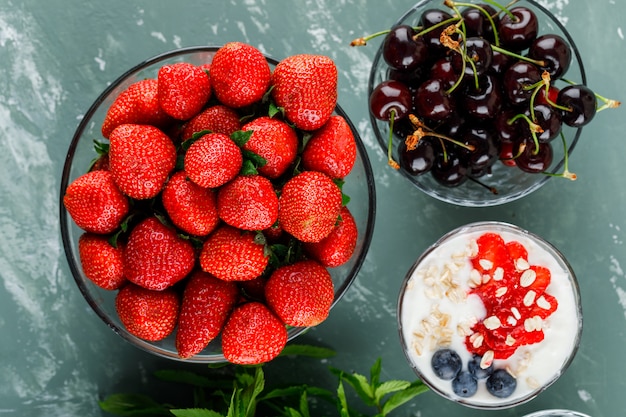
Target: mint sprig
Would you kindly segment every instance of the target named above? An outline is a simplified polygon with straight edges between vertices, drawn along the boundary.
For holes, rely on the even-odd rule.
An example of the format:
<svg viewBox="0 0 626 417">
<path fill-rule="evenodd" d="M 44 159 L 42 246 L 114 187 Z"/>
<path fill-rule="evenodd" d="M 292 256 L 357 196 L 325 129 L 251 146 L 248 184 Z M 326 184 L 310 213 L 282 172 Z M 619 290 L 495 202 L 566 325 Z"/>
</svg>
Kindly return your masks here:
<svg viewBox="0 0 626 417">
<path fill-rule="evenodd" d="M 339 417 L 366 417 L 366 415 L 354 410 L 349 403 L 346 386 L 351 387 L 364 404 L 374 408 L 373 417 L 385 417 L 392 411 L 428 389 L 419 379 L 413 382 L 398 380 L 380 381 L 382 363 L 379 357 L 371 368 L 369 378 L 356 372 L 347 372 L 330 366 L 330 372 L 338 378 L 338 385 L 336 391 L 305 384 L 282 386 L 271 386 L 265 376 L 263 365 L 251 366 L 230 365 L 214 367 L 208 366 L 209 375 L 204 375 L 186 370 L 162 370 L 155 373 L 155 377 L 163 381 L 190 387 L 193 391 L 193 403 L 183 406 L 176 404 L 160 403 L 148 396 L 137 394 L 112 394 L 99 402 L 100 408 L 109 413 L 120 416 L 166 416 L 187 417 L 252 417 L 256 415 L 267 415 L 268 412 L 277 417 L 308 417 L 314 415 L 309 405 L 317 399 L 336 406 Z M 323 359 L 333 356 L 335 352 L 324 347 L 292 344 L 286 346 L 279 357 L 301 356 L 317 359 Z"/>
</svg>

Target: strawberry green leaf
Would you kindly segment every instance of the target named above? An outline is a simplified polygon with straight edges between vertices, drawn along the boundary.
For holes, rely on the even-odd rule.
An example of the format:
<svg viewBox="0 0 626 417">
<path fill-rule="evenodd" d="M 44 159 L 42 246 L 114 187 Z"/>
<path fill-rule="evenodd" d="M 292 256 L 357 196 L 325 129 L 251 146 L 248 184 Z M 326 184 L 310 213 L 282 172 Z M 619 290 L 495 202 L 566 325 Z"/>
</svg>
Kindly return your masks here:
<svg viewBox="0 0 626 417">
<path fill-rule="evenodd" d="M 243 149 L 242 154 L 244 158 L 251 161 L 257 168 L 262 167 L 267 164 L 267 160 L 263 157 L 252 151 Z"/>
<path fill-rule="evenodd" d="M 245 145 L 253 134 L 253 130 L 245 131 L 240 130 L 233 132 L 230 136 L 230 138 L 234 141 L 237 146 L 241 147 Z"/>
<path fill-rule="evenodd" d="M 301 153 L 306 147 L 313 135 L 309 132 L 305 132 L 304 134 L 303 132 L 302 139 L 300 145 L 299 153 Z"/>
<path fill-rule="evenodd" d="M 212 133 L 212 131 L 208 129 L 206 129 L 196 132 L 194 132 L 191 137 L 190 140 L 195 141 L 199 139 L 204 135 Z"/>
<path fill-rule="evenodd" d="M 190 408 L 186 409 L 174 409 L 170 410 L 173 415 L 177 417 L 224 417 L 224 415 L 220 413 L 211 410 L 198 408 Z"/>
<path fill-rule="evenodd" d="M 156 402 L 151 398 L 144 395 L 136 394 L 112 394 L 104 399 L 103 401 L 99 401 L 99 405 L 102 410 L 115 415 L 124 416 L 147 416 L 170 415 L 169 410 L 167 407 Z"/>
<path fill-rule="evenodd" d="M 252 161 L 245 159 L 243 162 L 242 167 L 240 170 L 240 175 L 254 175 L 258 174 L 258 172 L 257 168 Z"/>
<path fill-rule="evenodd" d="M 269 104 L 268 113 L 269 118 L 273 118 L 277 115 L 279 115 L 283 118 L 285 114 L 285 110 L 283 107 L 277 106 L 272 100 Z"/>
<path fill-rule="evenodd" d="M 203 131 L 199 131 L 192 134 L 191 138 L 188 139 L 182 142 L 180 146 L 183 151 L 186 152 L 191 146 L 194 143 L 202 137 L 207 134 L 212 133 L 212 131 L 210 130 L 201 130 Z"/>
<path fill-rule="evenodd" d="M 309 345 L 288 344 L 281 352 L 279 356 L 286 356 L 295 355 L 321 359 L 329 358 L 335 356 L 336 352 L 334 350 L 322 347 Z"/>
<path fill-rule="evenodd" d="M 183 154 L 178 154 L 176 160 L 175 169 L 178 171 L 184 170 L 184 163 L 185 155 Z"/>
<path fill-rule="evenodd" d="M 101 155 L 105 155 L 109 153 L 110 145 L 107 143 L 101 142 L 97 140 L 94 140 L 94 148 L 97 154 L 101 156 Z"/>
</svg>

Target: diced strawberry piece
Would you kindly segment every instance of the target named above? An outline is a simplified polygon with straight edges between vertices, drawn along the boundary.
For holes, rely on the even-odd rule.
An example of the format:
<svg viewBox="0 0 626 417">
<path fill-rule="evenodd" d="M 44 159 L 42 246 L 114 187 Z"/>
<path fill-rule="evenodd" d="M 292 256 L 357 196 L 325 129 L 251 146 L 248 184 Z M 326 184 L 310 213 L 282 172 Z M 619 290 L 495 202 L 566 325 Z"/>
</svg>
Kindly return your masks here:
<svg viewBox="0 0 626 417">
<path fill-rule="evenodd" d="M 515 262 L 519 259 L 528 260 L 528 253 L 524 245 L 517 241 L 510 241 L 506 243 L 506 247 L 512 260 Z"/>
</svg>

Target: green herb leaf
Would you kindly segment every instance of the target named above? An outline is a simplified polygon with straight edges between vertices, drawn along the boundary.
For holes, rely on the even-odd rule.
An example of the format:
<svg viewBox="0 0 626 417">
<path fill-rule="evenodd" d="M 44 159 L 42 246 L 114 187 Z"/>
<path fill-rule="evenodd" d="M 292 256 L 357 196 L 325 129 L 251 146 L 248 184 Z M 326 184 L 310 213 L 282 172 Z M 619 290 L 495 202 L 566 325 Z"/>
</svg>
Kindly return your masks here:
<svg viewBox="0 0 626 417">
<path fill-rule="evenodd" d="M 392 380 L 386 381 L 376 387 L 374 391 L 374 401 L 378 404 L 381 402 L 383 397 L 389 394 L 406 389 L 411 385 L 409 381 Z"/>
<path fill-rule="evenodd" d="M 380 357 L 379 357 L 370 369 L 370 375 L 371 385 L 374 386 L 378 386 L 380 382 L 380 376 L 382 368 L 382 361 Z"/>
<path fill-rule="evenodd" d="M 224 415 L 220 413 L 211 410 L 198 408 L 190 408 L 186 409 L 174 409 L 170 410 L 173 415 L 177 417 L 224 417 Z"/>
<path fill-rule="evenodd" d="M 341 378 L 337 389 L 338 405 L 338 410 L 340 414 L 340 417 L 350 417 L 350 414 L 345 393 L 345 391 L 342 380 Z"/>
<path fill-rule="evenodd" d="M 428 387 L 419 380 L 414 382 L 407 388 L 394 394 L 384 403 L 383 408 L 383 416 L 389 413 L 396 408 L 402 405 L 411 400 L 418 395 L 423 393 L 428 390 Z"/>
<path fill-rule="evenodd" d="M 170 415 L 168 408 L 156 402 L 151 398 L 147 396 L 139 394 L 113 394 L 98 403 L 101 409 L 109 413 L 121 416 L 147 416 Z"/>
<path fill-rule="evenodd" d="M 374 400 L 374 392 L 372 387 L 366 377 L 360 374 L 356 373 L 349 374 L 337 369 L 331 368 L 331 371 L 341 378 L 341 380 L 345 381 L 351 385 L 358 395 L 366 405 L 370 405 L 371 406 L 375 405 Z"/>
</svg>

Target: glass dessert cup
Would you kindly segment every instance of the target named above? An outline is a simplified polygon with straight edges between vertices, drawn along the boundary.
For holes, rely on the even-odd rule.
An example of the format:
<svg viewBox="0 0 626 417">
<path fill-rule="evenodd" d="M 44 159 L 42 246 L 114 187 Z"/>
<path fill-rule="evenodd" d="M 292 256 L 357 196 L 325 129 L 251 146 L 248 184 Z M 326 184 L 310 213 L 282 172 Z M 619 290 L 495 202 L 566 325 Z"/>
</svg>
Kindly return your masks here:
<svg viewBox="0 0 626 417">
<path fill-rule="evenodd" d="M 170 359 L 180 360 L 175 345 L 175 332 L 165 339 L 157 342 L 151 342 L 140 339 L 128 332 L 121 322 L 115 309 L 115 296 L 117 292 L 105 290 L 92 283 L 83 272 L 79 256 L 78 244 L 79 238 L 84 232 L 72 220 L 64 207 L 62 200 L 68 185 L 76 178 L 86 172 L 97 155 L 94 149 L 94 139 L 102 140 L 100 129 L 108 108 L 117 96 L 131 84 L 144 78 L 156 78 L 158 70 L 161 66 L 178 62 L 187 62 L 198 65 L 211 62 L 213 56 L 219 47 L 211 46 L 202 46 L 179 49 L 156 56 L 141 63 L 129 70 L 108 86 L 94 102 L 81 120 L 70 143 L 62 175 L 60 195 L 60 222 L 63 245 L 71 272 L 80 291 L 92 309 L 105 324 L 121 337 L 133 345 L 153 354 Z M 357 244 L 351 259 L 343 265 L 328 269 L 332 276 L 335 290 L 333 306 L 341 299 L 356 277 L 365 259 L 372 237 L 375 215 L 375 186 L 371 165 L 365 148 L 356 129 L 340 106 L 336 105 L 335 114 L 343 116 L 347 121 L 357 142 L 357 156 L 352 172 L 346 177 L 342 191 L 351 198 L 350 210 L 356 222 L 359 233 Z M 202 363 L 214 363 L 225 362 L 219 339 L 215 339 L 200 353 L 183 361 Z M 291 327 L 288 331 L 288 340 L 292 340 L 307 330 L 307 328 Z M 266 57 L 271 69 L 279 62 L 270 57 Z"/>
<path fill-rule="evenodd" d="M 399 168 L 400 173 L 417 188 L 428 195 L 441 201 L 460 206 L 475 207 L 495 206 L 511 202 L 528 195 L 543 186 L 552 177 L 546 174 L 528 173 L 516 167 L 509 167 L 498 161 L 492 167 L 491 172 L 477 178 L 478 182 L 468 180 L 458 186 L 452 187 L 443 185 L 435 180 L 429 172 L 415 176 L 403 167 Z M 533 0 L 521 0 L 515 3 L 514 7 L 522 6 L 530 8 L 536 13 L 538 20 L 538 35 L 550 33 L 558 35 L 565 39 L 571 47 L 572 56 L 569 68 L 564 77 L 573 82 L 586 84 L 586 77 L 582 59 L 573 39 L 562 23 L 548 10 Z M 565 148 L 559 136 L 551 142 L 553 150 L 553 160 L 546 172 L 552 174 L 563 173 L 566 157 L 571 155 L 582 133 L 582 127 L 574 128 L 563 124 L 562 132 Z M 397 20 L 394 26 L 404 24 L 416 27 L 423 12 L 429 9 L 438 9 L 450 12 L 450 9 L 444 6 L 442 1 L 428 0 L 421 0 Z M 390 69 L 383 57 L 383 42 L 375 54 L 370 74 L 368 90 L 368 98 L 380 82 L 389 79 Z M 377 118 L 370 112 L 371 125 L 379 144 L 386 155 L 388 148 L 390 126 L 389 122 Z M 394 161 L 399 162 L 399 147 L 402 140 L 398 135 L 393 134 L 392 156 Z M 555 84 L 561 88 L 567 84 L 559 79 Z M 497 190 L 497 194 L 492 192 L 492 188 Z"/>
<path fill-rule="evenodd" d="M 500 409 L 516 406 L 533 399 L 559 378 L 571 363 L 577 351 L 582 330 L 582 309 L 576 277 L 563 255 L 547 241 L 516 226 L 500 222 L 479 222 L 466 225 L 449 232 L 424 252 L 410 268 L 401 287 L 398 303 L 398 324 L 402 347 L 410 365 L 427 386 L 443 397 L 469 407 L 483 409 Z M 520 242 L 527 251 L 527 258 L 511 253 L 509 266 L 500 267 L 497 262 L 491 262 L 483 252 L 487 234 L 500 236 L 504 242 Z M 454 374 L 443 377 L 441 371 L 452 362 L 441 359 L 450 350 L 458 355 Z M 550 271 L 549 286 L 541 277 L 529 282 L 527 272 L 532 270 L 536 277 L 546 276 L 545 267 Z M 471 382 L 460 375 L 472 374 Z"/>
<path fill-rule="evenodd" d="M 543 410 L 534 412 L 530 414 L 525 415 L 524 417 L 589 417 L 591 416 L 574 411 L 562 409 L 552 409 L 548 410 Z"/>
</svg>

